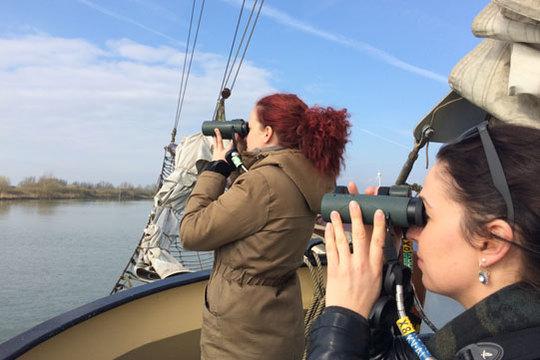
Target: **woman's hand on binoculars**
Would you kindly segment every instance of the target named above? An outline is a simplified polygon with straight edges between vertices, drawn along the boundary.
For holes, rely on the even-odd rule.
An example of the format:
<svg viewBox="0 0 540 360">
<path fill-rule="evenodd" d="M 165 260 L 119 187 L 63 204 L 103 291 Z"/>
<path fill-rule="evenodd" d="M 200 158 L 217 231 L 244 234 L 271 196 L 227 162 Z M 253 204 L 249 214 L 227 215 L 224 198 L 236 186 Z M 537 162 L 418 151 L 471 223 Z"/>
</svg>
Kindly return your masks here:
<svg viewBox="0 0 540 360">
<path fill-rule="evenodd" d="M 215 135 L 214 140 L 214 145 L 213 150 L 212 161 L 214 161 L 221 160 L 226 161 L 225 156 L 227 152 L 231 149 L 233 145 L 232 142 L 226 147 L 224 147 L 223 142 L 223 140 L 219 129 L 215 128 L 214 131 Z"/>
<path fill-rule="evenodd" d="M 354 182 L 350 181 L 349 181 L 347 185 L 347 187 L 349 194 L 356 195 L 360 194 L 359 193 L 358 188 Z"/>
<path fill-rule="evenodd" d="M 347 185 L 347 187 L 349 194 L 353 195 L 357 195 L 360 193 L 359 192 L 358 188 L 354 182 L 350 181 Z M 365 188 L 364 194 L 367 195 L 373 195 L 373 196 L 377 195 L 377 187 L 373 186 L 372 186 Z M 366 231 L 366 236 L 367 238 L 371 238 L 373 229 L 373 226 L 369 225 L 364 225 L 365 233 Z"/>
<path fill-rule="evenodd" d="M 347 185 L 347 187 L 349 194 L 356 195 L 360 194 L 358 188 L 354 182 L 350 181 Z M 374 186 L 370 186 L 366 188 L 364 193 L 367 195 L 377 195 L 377 187 Z"/>
<path fill-rule="evenodd" d="M 343 229 L 343 225 L 338 212 L 334 211 L 331 214 L 331 222 L 326 225 L 325 236 L 328 265 L 328 272 L 326 298 L 326 306 L 340 306 L 355 311 L 367 319 L 372 308 L 380 294 L 383 262 L 383 247 L 386 233 L 384 213 L 377 209 L 374 218 L 373 230 L 370 236 L 362 221 L 360 206 L 353 200 L 349 205 L 352 227 L 352 238 L 353 252 L 351 253 L 348 240 Z"/>
</svg>

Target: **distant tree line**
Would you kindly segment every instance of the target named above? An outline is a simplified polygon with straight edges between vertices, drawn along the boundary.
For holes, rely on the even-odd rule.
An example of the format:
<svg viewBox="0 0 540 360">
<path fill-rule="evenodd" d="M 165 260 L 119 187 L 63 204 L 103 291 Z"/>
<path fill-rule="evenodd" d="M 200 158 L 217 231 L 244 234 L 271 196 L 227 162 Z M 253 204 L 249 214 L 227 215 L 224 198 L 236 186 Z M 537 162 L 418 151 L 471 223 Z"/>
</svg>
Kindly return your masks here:
<svg viewBox="0 0 540 360">
<path fill-rule="evenodd" d="M 117 186 L 107 182 L 99 182 L 95 184 L 86 182 L 75 182 L 69 183 L 65 180 L 57 178 L 51 175 L 45 175 L 38 178 L 34 177 L 28 177 L 19 182 L 16 186 L 11 185 L 10 179 L 5 176 L 0 176 L 0 200 L 31 199 L 113 199 L 120 200 L 149 199 L 153 197 L 157 189 L 155 185 L 141 186 L 135 186 L 129 183 L 124 182 Z"/>
</svg>

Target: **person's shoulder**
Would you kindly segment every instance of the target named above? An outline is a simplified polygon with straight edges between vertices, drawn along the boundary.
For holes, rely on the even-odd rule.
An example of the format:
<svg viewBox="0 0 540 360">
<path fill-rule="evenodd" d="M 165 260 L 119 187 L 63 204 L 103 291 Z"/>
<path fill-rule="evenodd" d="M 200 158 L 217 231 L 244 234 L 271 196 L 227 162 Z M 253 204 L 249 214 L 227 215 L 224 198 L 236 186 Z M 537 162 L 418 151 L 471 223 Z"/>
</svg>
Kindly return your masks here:
<svg viewBox="0 0 540 360">
<path fill-rule="evenodd" d="M 282 188 L 291 181 L 285 173 L 282 168 L 277 165 L 269 165 L 267 166 L 263 166 L 250 170 L 246 173 L 242 174 L 245 180 L 241 180 L 247 182 L 251 186 L 256 186 L 267 189 L 271 191 L 279 191 L 278 188 Z"/>
<path fill-rule="evenodd" d="M 243 173 L 236 178 L 232 186 L 238 185 L 249 188 L 258 188 L 263 189 L 269 187 L 269 179 L 271 176 L 272 171 L 266 167 L 260 167 L 248 170 L 247 172 Z"/>
<path fill-rule="evenodd" d="M 466 345 L 457 352 L 456 358 L 460 359 L 465 358 L 481 358 L 482 354 L 489 353 L 493 354 L 492 358 L 499 359 L 504 355 L 504 359 L 522 359 L 527 360 L 540 359 L 540 347 L 538 343 L 540 336 L 540 326 L 533 326 L 514 331 L 506 331 L 474 343 Z"/>
<path fill-rule="evenodd" d="M 279 155 L 282 151 L 276 151 L 270 153 L 266 156 L 258 161 L 250 168 L 246 174 L 251 172 L 251 173 L 266 177 L 274 175 L 282 171 L 284 165 L 282 161 L 283 157 Z"/>
</svg>

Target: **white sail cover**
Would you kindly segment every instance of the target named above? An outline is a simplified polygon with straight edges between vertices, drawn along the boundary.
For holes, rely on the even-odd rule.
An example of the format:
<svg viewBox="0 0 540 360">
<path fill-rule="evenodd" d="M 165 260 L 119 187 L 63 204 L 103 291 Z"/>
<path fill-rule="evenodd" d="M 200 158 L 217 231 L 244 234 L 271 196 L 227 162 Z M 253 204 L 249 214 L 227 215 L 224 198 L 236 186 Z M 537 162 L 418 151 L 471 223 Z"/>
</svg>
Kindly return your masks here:
<svg viewBox="0 0 540 360">
<path fill-rule="evenodd" d="M 415 136 L 418 141 L 426 124 L 436 124 L 439 132 L 432 137 L 444 143 L 458 136 L 461 132 L 486 119 L 486 112 L 504 122 L 537 128 L 540 128 L 540 0 L 494 0 L 484 8 L 474 20 L 472 30 L 475 35 L 485 39 L 455 65 L 449 77 L 449 81 L 452 91 L 427 114 L 415 129 Z M 455 127 L 461 130 L 454 133 L 448 130 Z"/>
<path fill-rule="evenodd" d="M 182 217 L 186 201 L 194 186 L 197 176 L 196 161 L 202 159 L 211 160 L 211 140 L 200 133 L 183 139 L 181 143 L 176 149 L 174 170 L 168 177 L 164 179 L 163 184 L 154 198 L 154 207 L 148 224 L 144 231 L 143 238 L 137 250 L 136 263 L 134 267 L 134 271 L 139 280 L 148 281 L 165 278 L 172 275 L 202 269 L 207 264 L 211 264 L 212 258 L 212 252 L 200 252 L 194 253 L 183 250 L 179 242 L 179 224 Z M 174 257 L 171 253 L 173 248 L 177 249 Z"/>
<path fill-rule="evenodd" d="M 487 38 L 468 54 L 455 66 L 450 75 L 449 82 L 453 89 L 470 101 L 503 121 L 533 127 L 540 128 L 540 9 L 538 0 L 496 0 L 487 6 L 476 18 L 473 23 L 473 34 Z"/>
</svg>

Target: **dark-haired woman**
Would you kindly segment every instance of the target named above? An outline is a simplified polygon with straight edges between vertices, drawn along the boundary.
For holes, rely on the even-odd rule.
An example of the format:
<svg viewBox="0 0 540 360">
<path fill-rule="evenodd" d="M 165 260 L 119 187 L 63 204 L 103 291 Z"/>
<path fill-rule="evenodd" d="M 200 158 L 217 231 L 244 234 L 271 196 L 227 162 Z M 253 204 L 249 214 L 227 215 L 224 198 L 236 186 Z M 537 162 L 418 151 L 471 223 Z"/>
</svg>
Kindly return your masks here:
<svg viewBox="0 0 540 360">
<path fill-rule="evenodd" d="M 182 242 L 185 248 L 195 250 L 215 250 L 214 268 L 206 289 L 201 340 L 201 351 L 203 359 L 299 359 L 304 351 L 302 303 L 299 282 L 295 271 L 301 264 L 306 245 L 312 234 L 315 220 L 323 194 L 332 190 L 343 160 L 344 148 L 347 141 L 349 124 L 347 110 L 335 110 L 331 108 L 309 107 L 294 94 L 275 94 L 263 98 L 257 102 L 249 117 L 249 132 L 246 139 L 247 151 L 242 155 L 249 170 L 237 178 L 228 191 L 224 192 L 227 178 L 231 171 L 224 159 L 227 148 L 223 147 L 220 133 L 216 131 L 213 160 L 200 175 L 189 199 L 180 229 Z"/>
<path fill-rule="evenodd" d="M 422 272 L 422 282 L 428 290 L 450 297 L 462 304 L 466 310 L 436 333 L 426 344 L 432 355 L 438 359 L 500 359 L 498 348 L 485 346 L 485 342 L 499 345 L 504 351 L 504 359 L 540 359 L 540 215 L 540 188 L 537 183 L 540 176 L 540 130 L 512 125 L 495 125 L 476 129 L 460 141 L 442 147 L 438 154 L 436 163 L 427 176 L 420 195 L 426 207 L 427 222 L 423 228 L 411 228 L 406 235 L 418 244 L 418 264 Z M 384 235 L 384 217 L 379 213 L 375 215 L 373 232 L 370 239 L 362 223 L 358 204 L 350 203 L 354 253 L 350 253 L 338 213 L 333 213 L 325 234 L 328 259 L 327 307 L 310 334 L 309 359 L 368 359 L 369 327 L 366 319 L 380 291 Z M 397 355 L 397 347 L 388 350 L 383 358 L 390 359 L 416 358 L 413 353 Z M 455 357 L 458 352 L 468 345 L 474 345 L 460 357 Z M 498 157 L 502 166 L 497 165 Z"/>
</svg>

